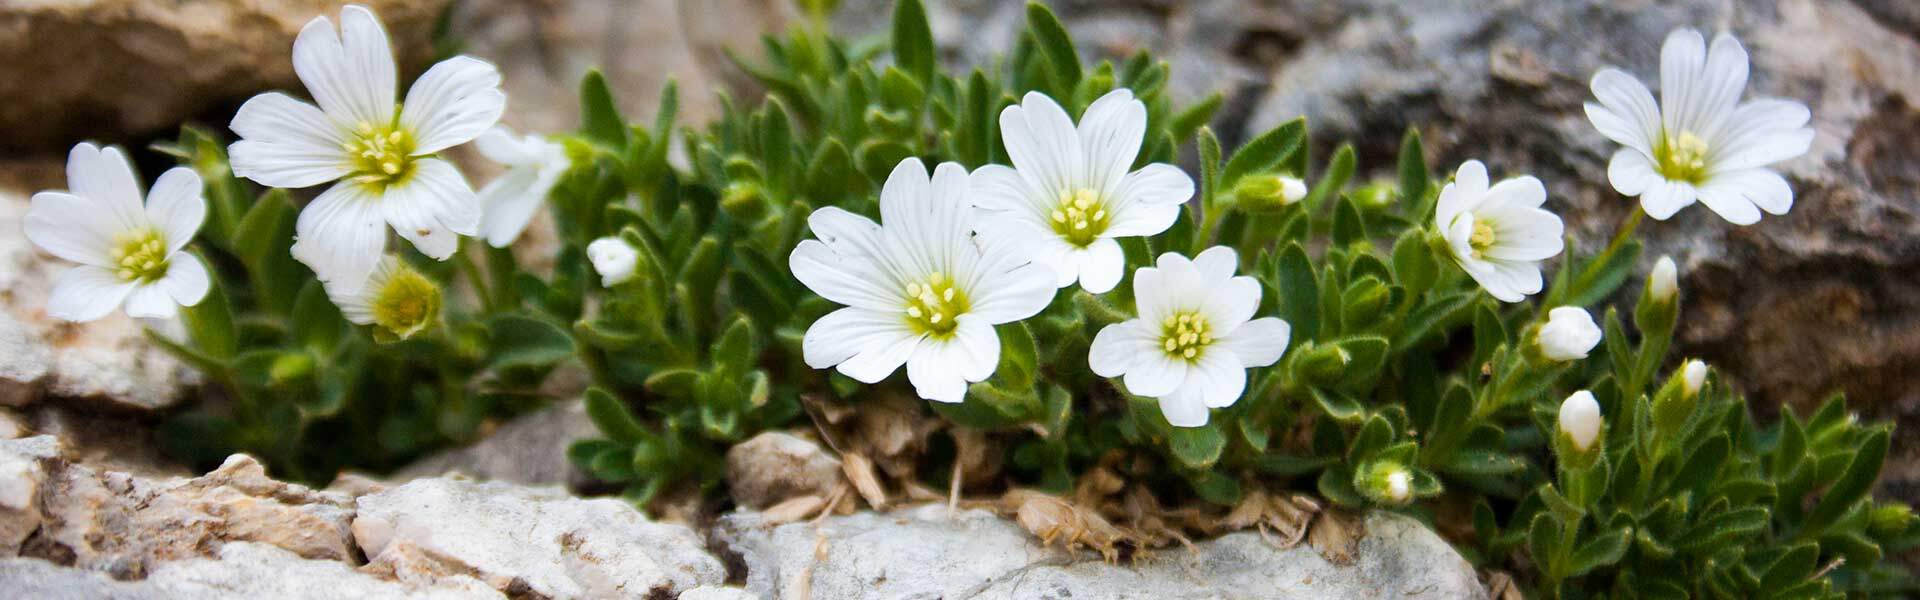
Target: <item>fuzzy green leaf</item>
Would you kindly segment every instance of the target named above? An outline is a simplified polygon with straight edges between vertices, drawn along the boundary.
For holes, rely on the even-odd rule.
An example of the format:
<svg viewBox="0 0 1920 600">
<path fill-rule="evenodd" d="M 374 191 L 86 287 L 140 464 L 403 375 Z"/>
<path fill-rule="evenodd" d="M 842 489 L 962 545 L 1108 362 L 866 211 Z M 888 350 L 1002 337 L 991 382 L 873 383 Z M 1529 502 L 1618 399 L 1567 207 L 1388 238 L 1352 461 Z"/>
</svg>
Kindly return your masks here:
<svg viewBox="0 0 1920 600">
<path fill-rule="evenodd" d="M 619 399 L 599 388 L 588 388 L 584 397 L 585 410 L 590 419 L 600 431 L 614 441 L 628 444 L 639 443 L 647 437 L 646 432 L 631 412 Z"/>
<path fill-rule="evenodd" d="M 891 41 L 896 63 L 922 83 L 931 81 L 935 67 L 935 47 L 925 9 L 920 0 L 902 0 L 896 4 L 892 22 Z"/>
</svg>

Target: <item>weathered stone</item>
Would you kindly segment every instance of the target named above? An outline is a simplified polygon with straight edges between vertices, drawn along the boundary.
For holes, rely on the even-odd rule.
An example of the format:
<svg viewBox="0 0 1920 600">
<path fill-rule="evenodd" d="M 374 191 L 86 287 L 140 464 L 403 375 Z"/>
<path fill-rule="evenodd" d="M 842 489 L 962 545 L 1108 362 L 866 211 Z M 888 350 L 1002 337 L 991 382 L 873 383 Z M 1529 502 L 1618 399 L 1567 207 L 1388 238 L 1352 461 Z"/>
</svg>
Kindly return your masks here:
<svg viewBox="0 0 1920 600">
<path fill-rule="evenodd" d="M 230 458 L 220 468 L 202 477 L 152 479 L 116 471 L 99 471 L 73 462 L 58 449 L 53 436 L 0 441 L 0 461 L 8 475 L 0 478 L 1 496 L 14 496 L 23 489 L 33 501 L 24 507 L 8 501 L 0 510 L 0 549 L 108 573 L 118 578 L 140 578 L 161 562 L 211 555 L 227 542 L 251 541 L 279 547 L 302 557 L 349 561 L 355 558 L 351 535 L 352 506 L 350 497 L 271 480 L 257 462 L 241 454 Z M 32 534 L 30 539 L 10 535 L 22 526 Z"/>
<path fill-rule="evenodd" d="M 714 537 L 746 564 L 748 590 L 767 598 L 1202 598 L 1257 598 L 1280 599 L 1386 597 L 1480 598 L 1486 595 L 1471 566 L 1441 538 L 1413 519 L 1385 512 L 1368 515 L 1350 562 L 1336 565 L 1310 545 L 1278 548 L 1251 531 L 1197 543 L 1193 551 L 1169 548 L 1128 564 L 1107 563 L 1091 552 L 1074 553 L 1044 546 L 1016 522 L 973 509 L 951 514 L 946 506 L 933 505 L 887 513 L 864 513 L 776 526 L 761 525 L 758 514 L 738 513 L 722 518 Z"/>
<path fill-rule="evenodd" d="M 685 592 L 679 596 L 677 600 L 760 600 L 760 597 L 744 589 L 734 587 L 704 586 Z"/>
<path fill-rule="evenodd" d="M 707 554 L 700 537 L 684 526 L 650 522 L 630 505 L 615 499 L 584 500 L 567 496 L 559 490 L 518 487 L 499 482 L 479 483 L 449 479 L 424 479 L 359 498 L 353 532 L 372 569 L 391 574 L 397 580 L 438 580 L 453 575 L 471 576 L 508 595 L 535 594 L 546 597 L 668 597 L 699 586 L 723 584 L 727 574 L 718 560 Z"/>
<path fill-rule="evenodd" d="M 823 449 L 816 442 L 785 432 L 771 431 L 762 433 L 729 449 L 727 453 L 729 495 L 738 505 L 756 510 L 763 509 L 790 498 L 809 495 L 826 498 L 843 482 L 841 461 Z"/>
<path fill-rule="evenodd" d="M 1638 231 L 1648 247 L 1640 268 L 1650 268 L 1653 256 L 1672 254 L 1681 266 L 1684 310 L 1678 354 L 1702 357 L 1724 371 L 1766 411 L 1787 404 L 1806 412 L 1837 389 L 1867 416 L 1899 419 L 1900 438 L 1882 486 L 1909 501 L 1920 500 L 1920 327 L 1920 287 L 1909 274 L 1920 267 L 1920 152 L 1920 12 L 1911 1 L 1759 0 L 1740 2 L 1611 2 L 1604 0 L 1545 2 L 1318 0 L 1060 0 L 1050 2 L 1090 56 L 1119 57 L 1150 48 L 1172 65 L 1171 94 L 1188 102 L 1219 90 L 1227 99 L 1212 125 L 1229 146 L 1296 116 L 1306 115 L 1321 158 L 1339 141 L 1354 142 L 1364 174 L 1390 175 L 1400 135 L 1411 125 L 1421 128 L 1431 168 L 1446 173 L 1469 158 L 1484 160 L 1496 175 L 1531 173 L 1548 184 L 1548 208 L 1562 215 L 1583 252 L 1604 244 L 1635 205 L 1607 184 L 1606 163 L 1615 148 L 1583 116 L 1592 74 L 1606 65 L 1621 67 L 1658 91 L 1659 49 L 1666 34 L 1677 27 L 1732 31 L 1746 45 L 1752 64 L 1748 95 L 1794 98 L 1810 106 L 1816 135 L 1810 153 L 1779 165 L 1797 192 L 1793 212 L 1745 228 L 1730 225 L 1700 206 L 1664 222 L 1645 222 Z M 978 64 L 1014 45 L 1025 17 L 1012 3 L 966 1 L 929 11 L 943 54 L 963 64 Z M 884 30 L 887 0 L 849 0 L 840 24 L 850 34 Z"/>
<path fill-rule="evenodd" d="M 528 485 L 563 485 L 576 488 L 592 480 L 589 476 L 575 467 L 566 457 L 566 450 L 574 441 L 600 436 L 598 430 L 587 416 L 582 401 L 569 400 L 517 417 L 501 426 L 489 436 L 469 446 L 442 451 L 414 463 L 391 476 L 388 480 L 400 482 L 452 473 L 457 473 L 484 480 L 496 480 Z"/>
<path fill-rule="evenodd" d="M 333 0 L 150 2 L 138 0 L 47 0 L 0 4 L 0 78 L 0 149 L 0 153 L 36 152 L 59 154 L 72 144 L 85 139 L 120 140 L 169 131 L 186 120 L 270 88 L 298 88 L 291 61 L 291 44 L 298 31 L 314 16 L 336 16 L 341 3 Z M 429 34 L 446 1 L 361 0 L 380 15 L 408 65 L 430 57 Z"/>
<path fill-rule="evenodd" d="M 39 559 L 0 559 L 0 588 L 20 597 L 52 600 L 112 598 L 118 600 L 174 598 L 233 599 L 277 598 L 326 600 L 344 598 L 389 599 L 420 598 L 446 599 L 501 598 L 500 594 L 474 580 L 449 581 L 430 587 L 391 581 L 358 571 L 338 561 L 306 559 L 271 545 L 235 541 L 222 546 L 216 558 L 196 558 L 159 564 L 144 581 L 118 581 L 97 572 L 67 568 Z"/>
</svg>

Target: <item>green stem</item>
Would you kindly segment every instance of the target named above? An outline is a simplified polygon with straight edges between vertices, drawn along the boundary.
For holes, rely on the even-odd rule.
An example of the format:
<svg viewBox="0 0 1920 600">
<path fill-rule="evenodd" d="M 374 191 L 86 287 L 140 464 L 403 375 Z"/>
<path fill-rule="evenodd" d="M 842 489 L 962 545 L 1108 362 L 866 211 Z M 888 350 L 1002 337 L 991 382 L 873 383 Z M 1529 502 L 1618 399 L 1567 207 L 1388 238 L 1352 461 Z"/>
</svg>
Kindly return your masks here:
<svg viewBox="0 0 1920 600">
<path fill-rule="evenodd" d="M 1208 247 L 1214 236 L 1214 232 L 1226 211 L 1225 207 L 1209 202 L 1202 207 L 1203 216 L 1200 225 L 1195 234 L 1189 257 L 1196 256 Z"/>
<path fill-rule="evenodd" d="M 462 247 L 459 252 L 459 258 L 456 262 L 456 267 L 464 276 L 476 297 L 480 300 L 484 314 L 490 314 L 494 312 L 495 302 L 490 292 L 481 269 L 468 247 Z"/>
</svg>

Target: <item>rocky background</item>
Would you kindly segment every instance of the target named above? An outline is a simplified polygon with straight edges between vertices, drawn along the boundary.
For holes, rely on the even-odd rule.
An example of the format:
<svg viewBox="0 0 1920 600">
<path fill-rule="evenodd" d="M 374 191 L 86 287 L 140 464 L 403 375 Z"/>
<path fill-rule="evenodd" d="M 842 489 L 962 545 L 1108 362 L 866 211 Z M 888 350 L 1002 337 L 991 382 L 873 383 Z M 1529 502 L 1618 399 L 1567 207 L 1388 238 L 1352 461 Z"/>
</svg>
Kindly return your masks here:
<svg viewBox="0 0 1920 600">
<path fill-rule="evenodd" d="M 613 503 L 518 486 L 579 484 L 560 451 L 591 429 L 577 405 L 559 405 L 502 426 L 474 448 L 445 451 L 383 482 L 353 478 L 323 492 L 271 481 L 249 458 L 231 458 L 218 472 L 195 476 L 158 455 L 146 438 L 158 416 L 192 400 L 194 374 L 144 344 L 139 325 L 120 316 L 82 327 L 50 322 L 42 313 L 48 278 L 57 266 L 16 233 L 31 192 L 56 187 L 66 147 L 83 138 L 138 147 L 169 137 L 183 120 L 219 125 L 248 96 L 266 89 L 297 89 L 287 52 L 294 32 L 337 0 L 43 0 L 0 4 L 0 589 L 25 589 L 31 597 L 368 596 L 838 597 L 847 589 L 951 596 L 1022 596 L 1021 584 L 1146 594 L 1160 580 L 1188 581 L 1180 595 L 1249 587 L 1266 576 L 1276 598 L 1388 590 L 1407 581 L 1477 595 L 1471 572 L 1436 540 L 1387 517 L 1346 556 L 1370 568 L 1315 571 L 1342 552 L 1265 551 L 1239 535 L 1129 569 L 1109 569 L 1005 533 L 1017 527 L 984 513 L 926 515 L 935 508 L 779 525 L 758 512 L 725 517 L 709 531 L 652 523 Z M 1920 6 L 1907 0 L 1055 0 L 1053 3 L 1084 51 L 1117 58 L 1143 47 L 1171 62 L 1174 91 L 1191 101 L 1220 90 L 1227 98 L 1213 126 L 1228 143 L 1305 114 L 1321 151 L 1351 140 L 1365 169 L 1386 167 L 1406 126 L 1420 126 L 1437 171 L 1473 157 L 1500 173 L 1534 173 L 1585 249 L 1601 244 L 1632 204 L 1603 182 L 1610 146 L 1582 116 L 1588 77 L 1604 64 L 1656 83 L 1658 45 L 1677 26 L 1733 31 L 1746 43 L 1754 64 L 1749 94 L 1795 97 L 1811 106 L 1817 135 L 1812 153 L 1783 165 L 1799 196 L 1791 214 L 1740 229 L 1693 209 L 1670 221 L 1645 223 L 1650 256 L 1667 253 L 1681 263 L 1687 313 L 1682 317 L 1683 352 L 1708 359 L 1763 411 L 1807 410 L 1837 390 L 1864 416 L 1901 422 L 1880 492 L 1920 502 Z M 574 85 L 589 66 L 607 72 L 628 116 L 649 119 L 659 88 L 676 79 L 687 124 L 704 122 L 721 90 L 752 95 L 751 85 L 729 64 L 721 48 L 756 49 L 757 36 L 797 18 L 786 0 L 361 0 L 382 14 L 404 62 L 416 74 L 437 51 L 469 52 L 500 64 L 511 100 L 507 122 L 523 130 L 559 131 L 575 123 Z M 952 65 L 988 64 L 1019 33 L 1021 2 L 928 0 L 935 36 Z M 892 552 L 953 564 L 965 555 L 1006 559 L 969 572 L 907 573 L 873 561 Z M 848 0 L 835 26 L 850 35 L 885 34 L 887 0 Z M 913 532 L 926 548 L 873 547 L 876 526 Z M 1124 582 L 1119 588 L 1072 588 L 1095 580 Z M 450 470 L 510 485 L 439 476 Z"/>
</svg>

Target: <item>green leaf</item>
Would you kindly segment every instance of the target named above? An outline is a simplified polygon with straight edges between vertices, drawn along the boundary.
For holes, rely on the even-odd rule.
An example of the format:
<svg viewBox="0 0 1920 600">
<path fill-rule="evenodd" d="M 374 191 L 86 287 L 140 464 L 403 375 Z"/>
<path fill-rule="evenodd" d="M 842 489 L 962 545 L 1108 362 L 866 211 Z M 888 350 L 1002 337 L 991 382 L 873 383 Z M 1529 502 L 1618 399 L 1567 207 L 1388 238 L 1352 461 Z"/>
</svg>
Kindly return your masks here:
<svg viewBox="0 0 1920 600">
<path fill-rule="evenodd" d="M 1576 550 L 1571 559 L 1567 574 L 1571 576 L 1579 576 L 1600 567 L 1617 563 L 1624 555 L 1629 546 L 1632 530 L 1628 527 L 1619 527 L 1593 536 Z"/>
<path fill-rule="evenodd" d="M 1348 453 L 1348 460 L 1358 462 L 1370 458 L 1375 452 L 1389 444 L 1393 438 L 1393 427 L 1383 416 L 1376 414 L 1367 419 L 1356 437 Z"/>
<path fill-rule="evenodd" d="M 1219 459 L 1226 445 L 1226 438 L 1219 429 L 1218 420 L 1199 427 L 1173 427 L 1169 435 L 1169 444 L 1174 456 L 1186 467 L 1196 470 L 1210 469 Z"/>
<path fill-rule="evenodd" d="M 1475 313 L 1473 333 L 1474 333 L 1474 350 L 1470 369 L 1476 371 L 1491 360 L 1496 350 L 1507 342 L 1509 338 L 1504 322 L 1492 306 L 1482 302 Z"/>
<path fill-rule="evenodd" d="M 1000 381 L 1000 385 L 1009 389 L 1023 389 L 1032 387 L 1038 378 L 1038 352 L 1036 343 L 1032 333 L 1024 322 L 1014 322 L 996 326 L 995 329 L 1000 341 L 1001 351 L 1001 358 L 995 374 Z"/>
<path fill-rule="evenodd" d="M 1200 196 L 1203 206 L 1215 206 L 1218 202 L 1216 196 L 1220 194 L 1219 179 L 1221 148 L 1219 141 L 1210 127 L 1202 126 L 1199 131 L 1198 139 L 1196 143 L 1201 167 Z"/>
<path fill-rule="evenodd" d="M 1355 171 L 1355 153 L 1351 144 L 1342 144 L 1335 152 L 1325 172 L 1314 185 L 1302 202 L 1309 212 L 1318 213 L 1319 208 L 1330 198 L 1337 198 Z"/>
<path fill-rule="evenodd" d="M 1231 189 L 1239 179 L 1245 176 L 1272 170 L 1290 154 L 1298 150 L 1304 138 L 1306 125 L 1304 118 L 1296 118 L 1270 130 L 1247 142 L 1234 152 L 1225 165 L 1218 183 L 1222 189 Z"/>
<path fill-rule="evenodd" d="M 1204 500 L 1217 505 L 1230 507 L 1239 503 L 1241 496 L 1241 489 L 1236 479 L 1214 471 L 1205 471 L 1189 477 L 1188 479 L 1196 494 Z"/>
<path fill-rule="evenodd" d="M 286 252 L 292 241 L 283 235 L 290 218 L 295 213 L 291 198 L 285 190 L 275 189 L 266 193 L 248 209 L 235 228 L 232 245 L 236 254 L 251 265 Z"/>
<path fill-rule="evenodd" d="M 1199 102 L 1185 108 L 1174 116 L 1167 128 L 1177 142 L 1183 142 L 1193 136 L 1203 126 L 1207 124 L 1222 105 L 1224 98 L 1221 93 L 1216 92 Z"/>
<path fill-rule="evenodd" d="M 290 322 L 292 336 L 299 342 L 324 353 L 331 352 L 338 344 L 348 324 L 325 293 L 323 284 L 316 280 L 310 280 L 302 288 L 295 301 Z"/>
<path fill-rule="evenodd" d="M 1403 201 L 1414 218 L 1425 218 L 1423 212 L 1414 212 L 1424 205 L 1424 198 L 1429 185 L 1429 172 L 1426 164 L 1420 135 L 1418 129 L 1410 127 L 1404 136 L 1398 159 L 1399 192 Z"/>
<path fill-rule="evenodd" d="M 1326 467 L 1338 461 L 1336 457 L 1309 457 L 1278 453 L 1270 453 L 1257 456 L 1253 462 L 1254 468 L 1266 474 L 1283 477 L 1303 475 Z"/>
<path fill-rule="evenodd" d="M 925 9 L 920 0 L 902 0 L 896 4 L 892 22 L 892 48 L 896 62 L 907 72 L 923 83 L 931 81 L 935 67 L 935 47 Z"/>
<path fill-rule="evenodd" d="M 503 314 L 493 318 L 487 322 L 494 353 L 489 364 L 491 369 L 526 368 L 543 368 L 553 366 L 573 356 L 575 348 L 571 337 L 567 331 L 547 321 L 518 314 Z"/>
<path fill-rule="evenodd" d="M 1358 208 L 1350 198 L 1343 197 L 1336 203 L 1332 235 L 1332 240 L 1335 245 L 1344 247 L 1370 240 L 1368 233 L 1363 219 Z"/>
<path fill-rule="evenodd" d="M 1327 415 L 1335 420 L 1349 422 L 1358 420 L 1365 412 L 1364 407 L 1357 401 L 1340 393 L 1316 387 L 1311 389 L 1311 394 L 1317 406 Z"/>
<path fill-rule="evenodd" d="M 1464 450 L 1452 453 L 1445 464 L 1440 465 L 1440 469 L 1450 473 L 1464 475 L 1497 476 L 1511 475 L 1524 471 L 1527 465 L 1525 460 L 1517 456 L 1485 450 Z"/>
<path fill-rule="evenodd" d="M 1796 539 L 1809 539 L 1822 533 L 1855 506 L 1868 492 L 1881 471 L 1888 448 L 1890 435 L 1885 426 L 1874 430 L 1859 445 L 1846 469 L 1837 481 L 1832 485 L 1803 522 Z"/>
<path fill-rule="evenodd" d="M 1297 243 L 1291 243 L 1277 259 L 1273 283 L 1277 288 L 1277 316 L 1291 325 L 1293 340 L 1311 340 L 1317 338 L 1320 320 L 1319 291 L 1314 269 L 1304 247 Z"/>
<path fill-rule="evenodd" d="M 712 361 L 715 366 L 734 376 L 743 375 L 751 371 L 758 358 L 759 353 L 755 338 L 751 320 L 743 316 L 737 316 L 712 347 Z"/>
<path fill-rule="evenodd" d="M 1060 84 L 1063 91 L 1075 89 L 1082 77 L 1082 69 L 1079 57 L 1067 30 L 1050 9 L 1038 2 L 1030 2 L 1027 6 L 1027 18 L 1029 29 Z"/>
<path fill-rule="evenodd" d="M 1820 553 L 1820 545 L 1807 543 L 1793 546 L 1775 560 L 1765 570 L 1760 583 L 1759 590 L 1783 590 L 1795 584 L 1808 580 L 1814 573 Z"/>
<path fill-rule="evenodd" d="M 1389 343 L 1386 338 L 1378 336 L 1357 336 L 1343 339 L 1338 342 L 1339 347 L 1349 352 L 1350 360 L 1345 370 L 1344 381 L 1349 386 L 1373 381 L 1375 376 L 1383 366 L 1389 350 Z"/>
<path fill-rule="evenodd" d="M 215 283 L 209 287 L 210 291 L 197 305 L 182 308 L 181 315 L 185 325 L 198 349 L 209 357 L 222 360 L 233 358 L 238 353 L 239 343 L 232 311 L 224 286 L 217 278 L 209 277 Z M 204 262 L 197 254 L 188 254 L 189 259 Z"/>
<path fill-rule="evenodd" d="M 1365 506 L 1368 502 L 1352 485 L 1352 473 L 1348 468 L 1340 467 L 1325 469 L 1317 480 L 1317 488 L 1320 495 L 1340 506 L 1355 508 Z"/>
<path fill-rule="evenodd" d="M 591 420 L 601 432 L 614 441 L 629 444 L 638 443 L 646 439 L 647 433 L 631 412 L 621 401 L 602 389 L 596 387 L 587 389 L 584 398 L 585 410 Z"/>
<path fill-rule="evenodd" d="M 1405 288 L 1409 296 L 1416 298 L 1430 288 L 1437 279 L 1439 272 L 1439 264 L 1424 239 L 1424 232 L 1418 228 L 1411 228 L 1402 234 L 1393 245 L 1391 257 L 1395 281 Z"/>
<path fill-rule="evenodd" d="M 603 74 L 596 69 L 587 71 L 580 85 L 582 120 L 581 133 L 589 140 L 622 154 L 628 144 L 628 131 Z"/>
</svg>

